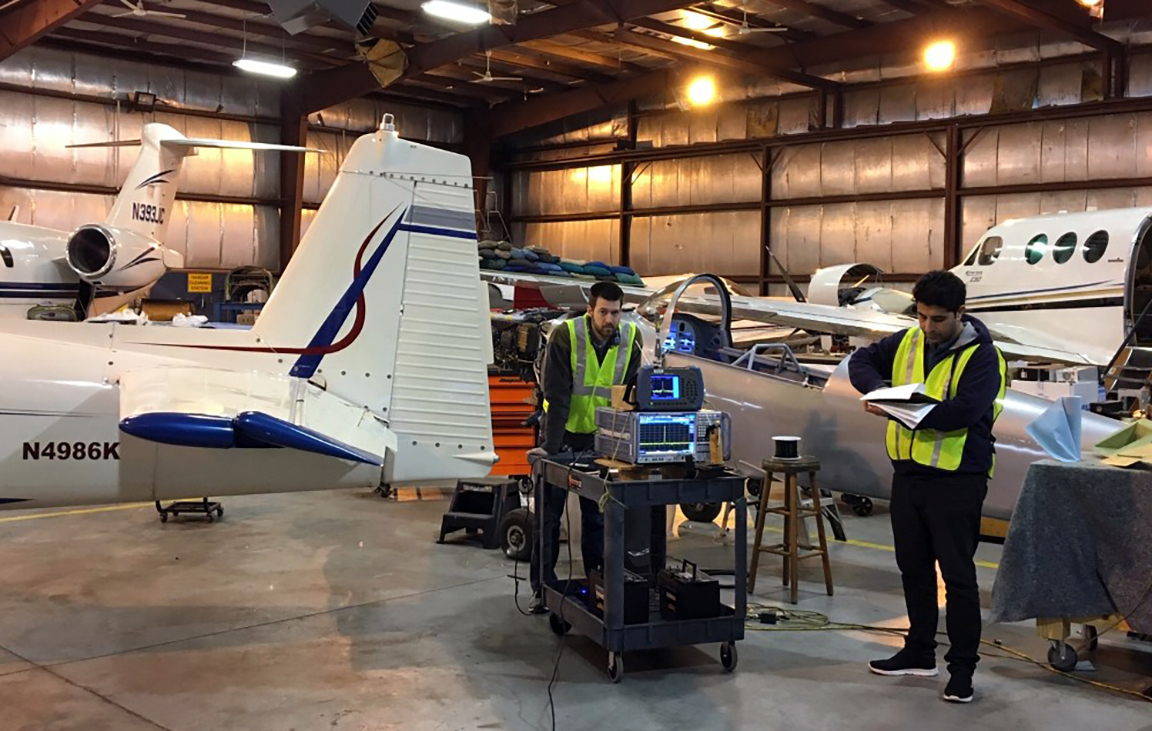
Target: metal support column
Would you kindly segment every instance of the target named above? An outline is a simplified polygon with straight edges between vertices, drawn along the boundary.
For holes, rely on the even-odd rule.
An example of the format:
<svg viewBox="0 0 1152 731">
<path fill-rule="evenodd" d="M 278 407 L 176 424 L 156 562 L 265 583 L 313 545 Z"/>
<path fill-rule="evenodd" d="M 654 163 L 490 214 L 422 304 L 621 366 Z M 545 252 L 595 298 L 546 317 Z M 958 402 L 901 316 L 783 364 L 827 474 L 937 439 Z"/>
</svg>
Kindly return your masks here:
<svg viewBox="0 0 1152 731">
<path fill-rule="evenodd" d="M 944 253 L 944 268 L 949 269 L 957 265 L 963 255 L 962 231 L 963 227 L 960 191 L 962 164 L 962 156 L 960 130 L 958 126 L 953 124 L 946 129 L 945 160 L 945 212 Z"/>
<path fill-rule="evenodd" d="M 301 152 L 280 152 L 280 225 L 279 258 L 280 272 L 284 271 L 301 238 L 302 227 L 301 223 L 303 199 L 305 160 L 306 155 Z M 306 147 L 308 126 L 307 117 L 288 104 L 282 105 L 281 144 Z"/>
</svg>

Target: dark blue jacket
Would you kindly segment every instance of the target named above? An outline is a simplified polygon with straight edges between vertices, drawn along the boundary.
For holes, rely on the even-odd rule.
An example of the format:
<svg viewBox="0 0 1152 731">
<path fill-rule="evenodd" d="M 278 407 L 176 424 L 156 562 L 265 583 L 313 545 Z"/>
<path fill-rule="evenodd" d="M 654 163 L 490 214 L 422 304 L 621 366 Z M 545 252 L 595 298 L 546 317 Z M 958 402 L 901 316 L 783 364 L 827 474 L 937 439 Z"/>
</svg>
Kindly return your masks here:
<svg viewBox="0 0 1152 731">
<path fill-rule="evenodd" d="M 960 466 L 956 473 L 986 473 L 992 466 L 995 439 L 992 434 L 994 403 L 1000 388 L 1000 369 L 998 353 L 984 324 L 971 316 L 964 315 L 965 330 L 947 351 L 935 352 L 929 347 L 925 348 L 924 376 L 950 352 L 958 352 L 978 342 L 978 348 L 969 361 L 957 385 L 957 395 L 938 404 L 920 423 L 919 428 L 949 431 L 964 428 L 969 430 Z M 853 354 L 848 365 L 851 384 L 861 393 L 867 393 L 889 385 L 897 352 L 906 330 L 887 337 Z M 893 464 L 900 473 L 928 477 L 955 473 L 916 464 L 910 461 L 900 461 Z"/>
</svg>

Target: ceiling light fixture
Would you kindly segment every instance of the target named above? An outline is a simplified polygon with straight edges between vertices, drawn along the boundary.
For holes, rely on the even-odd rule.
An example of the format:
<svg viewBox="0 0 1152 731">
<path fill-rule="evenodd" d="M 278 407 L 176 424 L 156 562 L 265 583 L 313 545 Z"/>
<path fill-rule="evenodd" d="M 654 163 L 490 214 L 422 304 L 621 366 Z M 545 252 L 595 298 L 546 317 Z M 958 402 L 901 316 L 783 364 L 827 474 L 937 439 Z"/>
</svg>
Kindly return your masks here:
<svg viewBox="0 0 1152 731">
<path fill-rule="evenodd" d="M 955 62 L 956 50 L 955 44 L 951 40 L 935 41 L 926 47 L 924 54 L 924 62 L 928 69 L 934 71 L 944 71 L 950 69 Z"/>
<path fill-rule="evenodd" d="M 429 0 L 421 5 L 422 9 L 428 14 L 449 20 L 472 25 L 477 25 L 491 22 L 491 16 L 489 12 L 476 6 L 450 0 Z"/>
<path fill-rule="evenodd" d="M 690 104 L 696 107 L 710 105 L 714 100 L 716 95 L 716 89 L 714 79 L 709 76 L 701 76 L 694 79 L 687 88 L 687 97 Z"/>
<path fill-rule="evenodd" d="M 693 30 L 704 30 L 713 26 L 716 22 L 701 14 L 687 10 L 684 15 L 684 26 Z"/>
<path fill-rule="evenodd" d="M 699 49 L 704 50 L 712 50 L 715 46 L 695 39 L 679 36 L 672 36 L 671 40 L 677 43 Z"/>
<path fill-rule="evenodd" d="M 242 58 L 234 61 L 233 65 L 242 70 L 252 73 L 279 78 L 291 78 L 295 76 L 298 71 L 294 68 L 283 64 L 268 62 L 247 58 Z"/>
</svg>

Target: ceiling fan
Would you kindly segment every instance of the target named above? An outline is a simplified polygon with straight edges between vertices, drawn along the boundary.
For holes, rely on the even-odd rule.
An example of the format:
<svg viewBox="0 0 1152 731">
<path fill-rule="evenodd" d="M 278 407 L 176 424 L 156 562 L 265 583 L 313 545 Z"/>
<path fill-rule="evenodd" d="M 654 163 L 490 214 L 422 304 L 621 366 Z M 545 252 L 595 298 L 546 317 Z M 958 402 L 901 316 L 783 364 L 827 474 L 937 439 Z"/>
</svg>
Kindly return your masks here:
<svg viewBox="0 0 1152 731">
<path fill-rule="evenodd" d="M 773 33 L 786 32 L 788 29 L 784 27 L 762 27 L 754 28 L 749 25 L 747 7 L 746 2 L 742 6 L 743 19 L 741 24 L 738 29 L 738 35 L 746 35 L 754 33 Z"/>
<path fill-rule="evenodd" d="M 128 11 L 114 14 L 111 17 L 118 18 L 132 16 L 142 17 L 151 16 L 179 18 L 186 18 L 185 14 L 176 13 L 165 11 L 149 10 L 145 8 L 143 0 L 139 0 L 135 5 L 129 0 L 120 0 L 121 3 L 128 8 Z"/>
<path fill-rule="evenodd" d="M 480 78 L 472 79 L 472 83 L 483 83 L 497 81 L 523 81 L 523 77 L 501 77 L 492 75 L 490 66 L 491 56 L 491 50 L 485 52 L 486 58 L 486 71 L 482 74 L 476 70 L 471 72 Z"/>
</svg>

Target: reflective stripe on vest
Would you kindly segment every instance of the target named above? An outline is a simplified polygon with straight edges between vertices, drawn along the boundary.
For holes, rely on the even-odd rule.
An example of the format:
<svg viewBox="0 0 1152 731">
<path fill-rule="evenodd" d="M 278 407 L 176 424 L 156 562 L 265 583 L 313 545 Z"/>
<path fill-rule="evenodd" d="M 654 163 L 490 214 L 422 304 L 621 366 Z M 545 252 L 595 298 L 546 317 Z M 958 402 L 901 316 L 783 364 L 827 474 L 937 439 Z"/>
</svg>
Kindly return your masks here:
<svg viewBox="0 0 1152 731">
<path fill-rule="evenodd" d="M 602 361 L 597 358 L 588 327 L 588 316 L 566 321 L 571 341 L 571 362 L 573 378 L 573 390 L 566 427 L 567 432 L 579 434 L 588 434 L 596 432 L 595 411 L 597 407 L 611 405 L 612 386 L 623 385 L 637 329 L 630 323 L 620 323 L 618 343 L 607 350 Z M 620 357 L 621 349 L 624 355 Z"/>
<path fill-rule="evenodd" d="M 902 340 L 893 363 L 892 386 L 898 386 L 913 383 L 924 383 L 928 395 L 940 400 L 956 397 L 959 383 L 966 367 L 979 345 L 975 343 L 958 353 L 951 353 L 933 368 L 926 379 L 923 372 L 924 352 L 924 338 L 919 328 L 909 328 Z M 886 443 L 889 456 L 894 461 L 913 461 L 918 464 L 949 471 L 959 469 L 969 429 L 946 431 L 929 429 L 913 430 L 894 420 L 888 422 Z M 993 406 L 993 423 L 1003 410 L 1003 401 L 1007 384 L 1006 364 L 1002 355 L 997 348 L 1000 377 L 1000 388 Z"/>
</svg>

